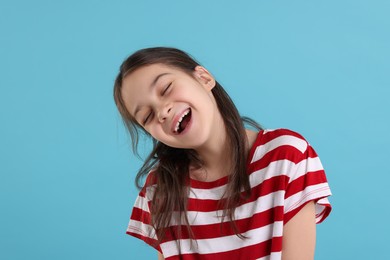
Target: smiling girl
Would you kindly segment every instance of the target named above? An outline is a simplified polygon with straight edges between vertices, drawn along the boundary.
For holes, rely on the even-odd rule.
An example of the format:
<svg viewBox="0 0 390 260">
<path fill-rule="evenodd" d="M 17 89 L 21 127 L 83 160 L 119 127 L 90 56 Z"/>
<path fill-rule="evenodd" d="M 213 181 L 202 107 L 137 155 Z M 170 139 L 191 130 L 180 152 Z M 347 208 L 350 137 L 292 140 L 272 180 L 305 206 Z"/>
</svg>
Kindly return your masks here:
<svg viewBox="0 0 390 260">
<path fill-rule="evenodd" d="M 136 153 L 140 130 L 152 137 L 154 146 L 150 154 L 137 174 L 136 183 L 141 190 L 135 203 L 127 230 L 128 234 L 143 240 L 157 250 L 159 259 L 313 259 L 315 246 L 315 224 L 324 220 L 332 210 L 327 198 L 331 193 L 319 158 L 308 142 L 298 133 L 286 129 L 264 130 L 252 120 L 241 117 L 231 99 L 212 75 L 185 52 L 172 48 L 158 47 L 139 50 L 124 61 L 115 82 L 114 99 L 132 139 L 134 149 Z M 244 123 L 251 125 L 256 131 L 245 129 Z M 146 182 L 141 184 L 145 176 Z"/>
</svg>

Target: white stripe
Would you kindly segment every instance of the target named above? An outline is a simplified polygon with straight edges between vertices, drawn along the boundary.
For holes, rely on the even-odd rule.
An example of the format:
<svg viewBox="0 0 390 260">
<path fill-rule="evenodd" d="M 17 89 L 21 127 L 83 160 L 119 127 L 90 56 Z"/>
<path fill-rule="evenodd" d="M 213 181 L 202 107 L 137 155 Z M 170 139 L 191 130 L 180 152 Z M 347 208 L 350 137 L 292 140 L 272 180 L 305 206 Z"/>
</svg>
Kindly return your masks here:
<svg viewBox="0 0 390 260">
<path fill-rule="evenodd" d="M 316 223 L 318 223 L 322 221 L 323 220 L 325 211 L 324 211 L 327 206 L 330 205 L 328 198 L 325 197 L 317 201 L 317 202 L 315 206 L 316 214 Z"/>
<path fill-rule="evenodd" d="M 251 189 L 257 186 L 266 180 L 273 177 L 282 175 L 285 173 L 293 172 L 296 164 L 288 160 L 281 160 L 279 161 L 275 161 L 269 164 L 269 166 L 260 170 L 252 172 L 249 178 Z M 192 188 L 189 197 L 195 199 L 220 200 L 224 190 L 225 190 L 227 185 L 223 185 L 212 189 L 200 189 Z"/>
<path fill-rule="evenodd" d="M 270 163 L 266 168 L 252 172 L 250 176 L 249 177 L 251 185 L 251 187 L 255 187 L 259 185 L 265 181 L 273 177 L 286 175 L 286 173 L 289 173 L 295 171 L 296 165 L 295 163 L 288 160 L 278 160 L 280 161 L 275 161 Z"/>
<path fill-rule="evenodd" d="M 146 188 L 145 196 L 147 200 L 147 201 L 151 201 L 153 198 L 153 196 L 155 192 L 155 190 L 157 186 L 157 184 L 153 184 L 155 185 L 151 185 L 147 187 Z"/>
<path fill-rule="evenodd" d="M 254 214 L 262 212 L 278 206 L 284 206 L 284 198 L 285 190 L 279 191 L 268 194 L 267 195 L 258 197 L 256 201 L 250 202 L 242 205 L 236 208 L 234 216 L 236 220 L 252 217 Z M 188 211 L 187 215 L 190 225 L 203 225 L 221 223 L 221 218 L 223 213 L 222 209 L 217 211 L 204 212 L 192 211 Z M 169 225 L 177 225 L 178 219 L 178 214 L 176 211 Z M 227 218 L 223 221 L 229 221 Z"/>
<path fill-rule="evenodd" d="M 323 170 L 323 167 L 319 157 L 314 157 L 316 158 L 308 158 L 304 160 L 303 160 L 297 164 L 296 165 L 296 170 L 289 172 L 290 173 L 289 178 L 290 176 L 289 183 L 290 183 L 295 180 L 302 176 L 303 176 L 309 172 L 313 172 Z"/>
<path fill-rule="evenodd" d="M 140 235 L 154 239 L 157 239 L 154 228 L 152 226 L 136 220 L 130 219 L 127 230 L 129 232 L 135 233 Z"/>
<path fill-rule="evenodd" d="M 268 260 L 278 260 L 282 259 L 282 252 L 271 252 L 270 259 Z"/>
<path fill-rule="evenodd" d="M 250 178 L 251 187 L 255 187 L 261 183 L 265 180 L 275 176 L 286 175 L 286 173 L 290 173 L 290 182 L 304 175 L 308 172 L 316 171 L 324 169 L 319 158 L 315 157 L 316 158 L 308 158 L 296 164 L 286 159 L 271 162 L 267 167 L 257 171 L 252 172 L 249 178 Z M 204 189 L 192 188 L 189 194 L 189 198 L 195 199 L 220 200 L 223 195 L 227 185 L 227 184 L 210 189 Z M 146 191 L 147 201 L 151 201 L 156 185 L 151 186 L 147 187 Z"/>
<path fill-rule="evenodd" d="M 135 202 L 134 207 L 138 208 L 146 212 L 150 212 L 149 209 L 148 202 L 146 198 L 139 196 L 138 196 Z"/>
<path fill-rule="evenodd" d="M 282 256 L 281 252 L 271 252 L 271 254 L 267 256 L 265 256 L 261 258 L 257 259 L 258 260 L 280 260 L 281 258 L 281 254 Z"/>
<path fill-rule="evenodd" d="M 288 160 L 283 160 L 275 161 L 269 164 L 269 166 L 263 169 L 254 172 L 249 176 L 250 180 L 251 187 L 253 188 L 259 185 L 264 182 L 264 181 L 273 177 L 286 175 L 289 179 L 289 183 L 294 180 L 310 172 L 318 171 L 323 169 L 322 165 L 318 157 L 314 158 L 308 158 L 307 160 L 303 160 L 297 164 Z"/>
<path fill-rule="evenodd" d="M 296 164 L 288 160 L 283 160 L 275 161 L 269 164 L 269 166 L 263 169 L 253 172 L 250 176 L 250 180 L 253 187 L 257 186 L 265 180 L 276 176 L 280 176 L 284 175 L 288 177 L 290 182 L 308 173 L 308 172 L 312 172 L 316 171 L 323 170 L 323 167 L 318 157 L 314 158 L 309 158 L 302 161 Z"/>
<path fill-rule="evenodd" d="M 302 191 L 299 192 L 291 196 L 285 200 L 285 213 L 289 212 L 297 208 L 307 202 L 321 197 L 326 197 L 331 195 L 330 189 L 328 185 L 328 183 L 320 183 L 320 184 L 308 186 Z"/>
<path fill-rule="evenodd" d="M 283 145 L 287 145 L 292 146 L 297 149 L 302 153 L 307 150 L 308 143 L 304 140 L 300 138 L 290 135 L 283 135 L 281 136 L 276 138 L 264 144 L 257 147 L 252 158 L 251 163 L 252 163 L 261 159 L 266 153 L 279 147 Z"/>
<path fill-rule="evenodd" d="M 215 188 L 209 189 L 204 189 L 192 188 L 190 189 L 189 198 L 196 199 L 218 200 L 220 200 L 226 189 L 227 185 L 225 184 L 226 185 L 219 186 Z"/>
<path fill-rule="evenodd" d="M 318 157 L 314 158 L 309 158 L 300 162 L 301 163 L 295 164 L 295 163 L 285 159 L 272 162 L 265 168 L 252 172 L 249 177 L 250 185 L 252 188 L 257 186 L 266 180 L 276 176 L 279 176 L 289 174 L 290 182 L 304 175 L 308 172 L 317 171 L 323 169 L 322 165 Z M 194 199 L 220 200 L 225 190 L 227 185 L 223 185 L 218 187 L 210 189 L 203 189 L 191 188 L 191 191 L 188 197 Z"/>
<path fill-rule="evenodd" d="M 277 221 L 272 224 L 248 231 L 243 234 L 249 238 L 247 239 L 241 239 L 235 235 L 226 236 L 217 238 L 207 239 L 198 239 L 194 241 L 192 245 L 190 239 L 184 239 L 180 240 L 182 254 L 186 254 L 196 252 L 200 254 L 206 254 L 222 252 L 238 249 L 249 246 L 261 243 L 273 237 L 282 236 L 283 230 L 283 222 Z M 171 242 L 162 243 L 160 246 L 163 252 L 164 257 L 167 258 L 178 254 L 177 245 L 177 241 L 169 241 Z"/>
</svg>

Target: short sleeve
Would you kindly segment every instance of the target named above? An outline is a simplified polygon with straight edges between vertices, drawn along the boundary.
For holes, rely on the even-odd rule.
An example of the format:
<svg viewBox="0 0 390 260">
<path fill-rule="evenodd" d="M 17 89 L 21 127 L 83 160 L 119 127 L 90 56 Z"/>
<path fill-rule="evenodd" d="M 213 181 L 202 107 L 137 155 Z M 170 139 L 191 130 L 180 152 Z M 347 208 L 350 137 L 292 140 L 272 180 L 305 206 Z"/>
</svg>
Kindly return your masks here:
<svg viewBox="0 0 390 260">
<path fill-rule="evenodd" d="M 150 191 L 153 187 L 145 185 L 141 191 L 136 199 L 130 218 L 126 233 L 132 236 L 142 240 L 160 252 L 161 252 L 158 242 L 155 230 L 151 223 L 151 216 L 149 208 L 149 202 L 151 198 Z"/>
<path fill-rule="evenodd" d="M 331 208 L 328 198 L 332 193 L 328 184 L 324 169 L 318 155 L 312 147 L 303 137 L 296 133 L 294 133 L 301 141 L 300 149 L 295 149 L 296 155 L 295 167 L 292 171 L 288 173 L 288 183 L 285 192 L 284 219 L 284 223 L 287 223 L 292 217 L 296 215 L 303 206 L 312 201 L 315 203 L 316 219 L 316 223 L 320 223 L 329 215 Z"/>
</svg>

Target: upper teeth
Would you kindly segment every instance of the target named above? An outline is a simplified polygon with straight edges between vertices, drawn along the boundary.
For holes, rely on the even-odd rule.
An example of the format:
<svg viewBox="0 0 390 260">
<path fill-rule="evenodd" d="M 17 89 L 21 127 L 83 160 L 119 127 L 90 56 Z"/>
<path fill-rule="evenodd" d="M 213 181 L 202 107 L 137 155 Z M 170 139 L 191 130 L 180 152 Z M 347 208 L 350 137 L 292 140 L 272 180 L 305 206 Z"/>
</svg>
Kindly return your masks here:
<svg viewBox="0 0 390 260">
<path fill-rule="evenodd" d="M 185 116 L 188 115 L 188 114 L 190 111 L 191 110 L 187 110 L 187 111 L 183 113 L 181 117 L 179 119 L 177 123 L 176 122 L 175 132 L 178 132 L 180 124 Z"/>
</svg>

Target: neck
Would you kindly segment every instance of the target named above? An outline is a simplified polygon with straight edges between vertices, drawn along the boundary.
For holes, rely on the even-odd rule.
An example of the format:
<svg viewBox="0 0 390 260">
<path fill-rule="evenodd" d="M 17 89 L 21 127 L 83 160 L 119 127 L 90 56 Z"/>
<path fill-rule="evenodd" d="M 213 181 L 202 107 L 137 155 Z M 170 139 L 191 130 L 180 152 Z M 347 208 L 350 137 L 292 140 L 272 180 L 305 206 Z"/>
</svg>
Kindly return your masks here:
<svg viewBox="0 0 390 260">
<path fill-rule="evenodd" d="M 226 132 L 224 136 L 220 136 L 213 141 L 214 145 L 202 148 L 201 150 L 197 151 L 203 163 L 202 170 L 203 176 L 197 176 L 204 180 L 204 177 L 206 177 L 206 181 L 212 181 L 220 178 L 229 174 L 229 170 L 231 167 L 231 148 L 227 141 Z"/>
<path fill-rule="evenodd" d="M 191 174 L 192 178 L 197 179 L 203 181 L 211 181 L 216 180 L 225 176 L 229 174 L 232 165 L 231 160 L 232 150 L 228 141 L 228 138 L 224 122 L 220 114 L 214 121 L 214 123 L 216 131 L 213 132 L 207 142 L 197 149 L 196 150 L 203 164 L 201 169 L 191 170 Z"/>
<path fill-rule="evenodd" d="M 197 180 L 210 182 L 221 178 L 229 174 L 232 167 L 231 158 L 231 148 L 227 139 L 227 135 L 226 131 L 224 131 L 215 138 L 213 144 L 202 149 L 196 150 L 199 156 L 203 163 L 202 169 L 191 170 L 191 177 Z M 257 137 L 258 133 L 250 130 L 246 130 L 247 146 L 245 151 L 248 155 L 250 149 L 253 145 Z M 221 129 L 225 129 L 224 127 Z"/>
</svg>

